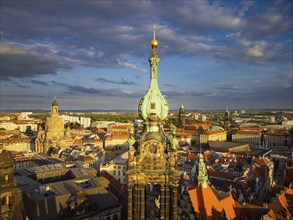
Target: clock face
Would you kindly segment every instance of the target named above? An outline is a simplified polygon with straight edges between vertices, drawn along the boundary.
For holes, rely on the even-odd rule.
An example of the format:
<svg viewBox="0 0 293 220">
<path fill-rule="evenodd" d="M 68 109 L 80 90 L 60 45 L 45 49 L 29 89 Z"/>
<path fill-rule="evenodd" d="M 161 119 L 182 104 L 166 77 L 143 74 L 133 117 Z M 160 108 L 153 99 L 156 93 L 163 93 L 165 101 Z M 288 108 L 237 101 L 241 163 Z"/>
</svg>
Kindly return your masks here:
<svg viewBox="0 0 293 220">
<path fill-rule="evenodd" d="M 149 150 L 151 154 L 156 154 L 157 150 L 157 148 L 155 144 L 150 144 L 149 146 Z"/>
<path fill-rule="evenodd" d="M 146 148 L 148 152 L 151 156 L 153 156 L 157 154 L 159 148 L 158 143 L 157 143 L 153 141 L 150 142 L 146 144 Z"/>
</svg>

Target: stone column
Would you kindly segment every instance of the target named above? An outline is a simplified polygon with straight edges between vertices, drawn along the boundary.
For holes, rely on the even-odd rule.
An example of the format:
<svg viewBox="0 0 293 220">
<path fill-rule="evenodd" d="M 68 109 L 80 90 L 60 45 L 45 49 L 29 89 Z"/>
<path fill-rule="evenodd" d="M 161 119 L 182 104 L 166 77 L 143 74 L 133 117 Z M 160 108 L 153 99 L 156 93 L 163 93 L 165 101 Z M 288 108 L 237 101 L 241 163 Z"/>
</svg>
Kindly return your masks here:
<svg viewBox="0 0 293 220">
<path fill-rule="evenodd" d="M 134 199 L 134 203 L 133 212 L 133 216 L 134 220 L 137 220 L 139 216 L 138 207 L 139 200 L 138 199 L 138 186 L 136 183 L 134 186 L 134 195 L 133 193 Z"/>
<path fill-rule="evenodd" d="M 140 196 L 141 196 L 140 201 L 141 205 L 140 203 L 140 219 L 143 220 L 145 219 L 145 185 L 140 185 Z"/>
<path fill-rule="evenodd" d="M 177 219 L 177 187 L 178 186 L 174 185 L 172 187 L 172 219 Z"/>
<path fill-rule="evenodd" d="M 140 212 L 141 206 L 140 208 L 141 202 L 141 196 L 140 187 L 141 186 L 137 185 L 137 219 L 139 220 L 140 218 Z"/>
<path fill-rule="evenodd" d="M 160 219 L 165 219 L 165 201 L 166 203 L 165 198 L 165 185 L 161 185 L 160 188 Z"/>
<path fill-rule="evenodd" d="M 170 219 L 170 186 L 168 185 L 166 185 L 166 191 L 165 195 L 166 194 L 165 198 L 166 202 L 165 201 L 166 207 L 166 219 Z"/>
<path fill-rule="evenodd" d="M 133 186 L 131 185 L 129 186 L 128 187 L 128 215 L 127 219 L 130 220 L 132 220 L 132 208 L 133 210 L 132 202 Z"/>
</svg>

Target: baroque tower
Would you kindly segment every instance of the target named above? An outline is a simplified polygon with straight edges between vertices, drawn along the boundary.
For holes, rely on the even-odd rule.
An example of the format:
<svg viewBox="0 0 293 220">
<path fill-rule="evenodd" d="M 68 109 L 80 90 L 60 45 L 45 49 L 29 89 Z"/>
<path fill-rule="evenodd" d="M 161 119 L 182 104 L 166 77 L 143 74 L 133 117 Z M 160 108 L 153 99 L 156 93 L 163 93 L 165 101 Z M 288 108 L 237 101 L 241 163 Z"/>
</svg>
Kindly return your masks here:
<svg viewBox="0 0 293 220">
<path fill-rule="evenodd" d="M 178 121 L 178 127 L 180 128 L 184 128 L 185 126 L 185 116 L 186 116 L 185 114 L 185 110 L 183 105 L 182 104 L 179 110 L 178 119 L 179 123 Z"/>
<path fill-rule="evenodd" d="M 36 151 L 42 153 L 46 154 L 49 148 L 52 147 L 56 147 L 58 143 L 59 142 L 64 139 L 64 124 L 62 119 L 59 115 L 58 110 L 58 104 L 56 100 L 56 97 L 54 97 L 54 101 L 51 105 L 51 113 L 49 118 L 47 118 L 46 126 L 44 131 L 42 131 L 40 127 L 36 141 Z"/>
<path fill-rule="evenodd" d="M 167 117 L 169 108 L 167 101 L 161 93 L 158 86 L 158 64 L 160 60 L 157 54 L 156 48 L 158 47 L 158 42 L 155 38 L 155 26 L 154 29 L 154 35 L 150 45 L 152 49 L 152 53 L 149 59 L 150 67 L 150 82 L 149 87 L 145 95 L 139 102 L 138 111 L 140 117 L 144 122 L 144 128 L 141 136 L 135 135 L 136 131 L 132 128 L 130 137 L 128 141 L 129 145 L 129 153 L 127 177 L 128 181 L 128 220 L 145 219 L 177 219 L 177 199 L 178 181 L 179 173 L 177 169 L 177 151 L 178 141 L 175 135 L 176 131 L 176 127 L 171 125 L 170 134 L 165 134 L 163 127 L 164 121 Z"/>
</svg>

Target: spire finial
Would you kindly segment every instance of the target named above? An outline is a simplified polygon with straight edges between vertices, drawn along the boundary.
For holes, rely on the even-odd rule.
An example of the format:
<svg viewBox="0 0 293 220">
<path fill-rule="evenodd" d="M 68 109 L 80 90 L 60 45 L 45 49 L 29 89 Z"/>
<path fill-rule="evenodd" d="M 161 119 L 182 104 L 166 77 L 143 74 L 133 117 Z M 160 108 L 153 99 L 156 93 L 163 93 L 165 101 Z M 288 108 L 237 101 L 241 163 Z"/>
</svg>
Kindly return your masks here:
<svg viewBox="0 0 293 220">
<path fill-rule="evenodd" d="M 154 24 L 153 31 L 153 39 L 150 44 L 151 48 L 154 49 L 158 47 L 158 41 L 155 39 L 156 35 L 156 27 Z"/>
</svg>

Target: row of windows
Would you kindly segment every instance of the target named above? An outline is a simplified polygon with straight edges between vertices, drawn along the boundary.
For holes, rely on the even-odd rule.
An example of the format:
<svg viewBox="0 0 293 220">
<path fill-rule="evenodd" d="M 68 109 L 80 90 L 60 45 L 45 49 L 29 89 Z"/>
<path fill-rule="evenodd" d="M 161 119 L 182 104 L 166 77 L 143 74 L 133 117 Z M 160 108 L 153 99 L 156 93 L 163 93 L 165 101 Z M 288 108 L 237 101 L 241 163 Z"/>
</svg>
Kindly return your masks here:
<svg viewBox="0 0 293 220">
<path fill-rule="evenodd" d="M 119 170 L 117 174 L 119 176 L 123 175 L 124 177 L 125 174 Z M 114 175 L 116 175 L 116 171 L 114 169 L 113 174 Z"/>
<path fill-rule="evenodd" d="M 126 166 L 122 166 L 122 169 L 126 169 Z M 121 166 L 117 166 L 118 169 L 121 169 Z M 116 169 L 116 166 L 114 164 L 113 168 Z"/>
</svg>

